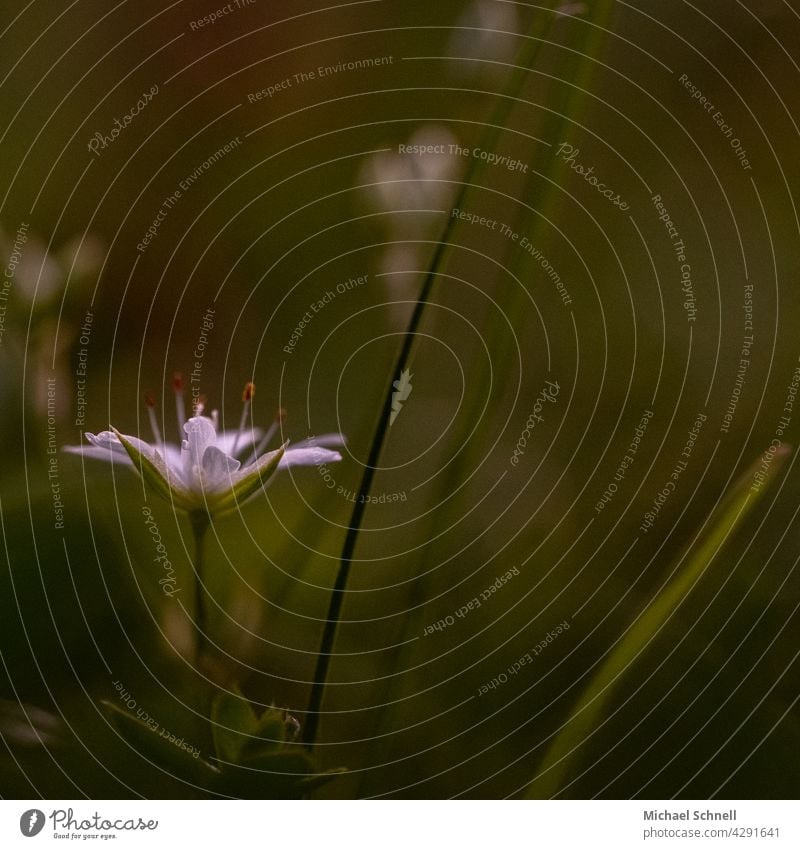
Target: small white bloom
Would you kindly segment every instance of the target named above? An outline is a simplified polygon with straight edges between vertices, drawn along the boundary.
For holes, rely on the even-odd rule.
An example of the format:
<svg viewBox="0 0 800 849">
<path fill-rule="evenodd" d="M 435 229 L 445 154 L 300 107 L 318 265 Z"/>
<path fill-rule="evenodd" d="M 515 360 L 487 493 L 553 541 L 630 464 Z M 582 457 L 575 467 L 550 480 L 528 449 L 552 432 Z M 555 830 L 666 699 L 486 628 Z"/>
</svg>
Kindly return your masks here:
<svg viewBox="0 0 800 849">
<path fill-rule="evenodd" d="M 465 9 L 454 28 L 449 51 L 456 58 L 464 60 L 455 64 L 454 70 L 462 77 L 471 78 L 486 76 L 497 78 L 508 72 L 507 63 L 512 63 L 521 40 L 517 34 L 519 30 L 519 17 L 516 9 L 511 3 L 498 3 L 491 0 L 476 0 Z"/>
<path fill-rule="evenodd" d="M 396 215 L 401 210 L 413 211 L 434 210 L 447 206 L 454 198 L 458 188 L 456 184 L 463 167 L 462 159 L 450 153 L 451 147 L 460 141 L 446 126 L 428 123 L 415 130 L 405 148 L 429 151 L 421 155 L 385 151 L 370 155 L 362 165 L 360 180 L 367 188 L 367 202 L 378 211 L 392 213 L 387 223 L 393 232 L 426 233 L 431 223 L 416 216 Z"/>
<path fill-rule="evenodd" d="M 66 280 L 66 272 L 57 259 L 47 251 L 44 241 L 36 235 L 30 235 L 19 259 L 15 274 L 16 292 L 26 300 L 40 307 L 62 291 Z"/>
<path fill-rule="evenodd" d="M 198 405 L 193 417 L 185 418 L 182 383 L 178 377 L 175 382 L 178 428 L 186 435 L 179 446 L 162 440 L 156 417 L 152 398 L 148 395 L 146 400 L 154 441 L 152 445 L 136 437 L 122 434 L 114 428 L 97 434 L 84 434 L 92 446 L 69 446 L 64 449 L 72 453 L 131 466 L 155 492 L 178 507 L 191 513 L 204 513 L 214 517 L 235 510 L 267 484 L 278 470 L 291 467 L 336 462 L 342 459 L 336 448 L 345 444 L 342 434 L 328 434 L 307 440 L 290 447 L 288 443 L 271 452 L 266 449 L 278 430 L 283 417 L 282 411 L 266 432 L 247 424 L 254 388 L 252 383 L 247 384 L 244 394 L 244 405 L 240 426 L 237 430 L 219 431 L 217 410 L 210 417 L 204 416 L 202 404 Z"/>
<path fill-rule="evenodd" d="M 414 131 L 404 148 L 428 151 L 422 155 L 385 151 L 370 155 L 363 163 L 358 182 L 364 191 L 363 197 L 368 207 L 379 214 L 378 219 L 388 238 L 380 264 L 384 280 L 401 302 L 415 284 L 420 266 L 425 263 L 431 236 L 441 225 L 442 213 L 449 214 L 456 197 L 465 162 L 464 157 L 450 154 L 459 140 L 445 125 L 426 123 Z M 398 325 L 406 326 L 406 309 L 402 306 L 391 313 Z"/>
</svg>

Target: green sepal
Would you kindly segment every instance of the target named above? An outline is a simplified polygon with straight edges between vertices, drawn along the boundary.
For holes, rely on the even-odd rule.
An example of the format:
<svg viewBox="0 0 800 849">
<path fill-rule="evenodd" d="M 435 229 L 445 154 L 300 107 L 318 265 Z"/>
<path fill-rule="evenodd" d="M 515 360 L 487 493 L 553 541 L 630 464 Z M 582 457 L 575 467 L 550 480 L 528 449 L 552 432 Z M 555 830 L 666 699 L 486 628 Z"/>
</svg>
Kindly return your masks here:
<svg viewBox="0 0 800 849">
<path fill-rule="evenodd" d="M 285 710 L 270 706 L 258 717 L 249 702 L 238 689 L 216 696 L 211 708 L 212 733 L 217 757 L 220 761 L 221 773 L 213 785 L 217 792 L 244 798 L 264 798 L 301 799 L 346 770 L 336 769 L 319 772 L 312 753 L 299 743 L 294 742 L 297 726 Z"/>
<path fill-rule="evenodd" d="M 244 504 L 260 487 L 264 486 L 276 471 L 285 451 L 285 445 L 280 448 L 263 455 L 258 460 L 245 470 L 246 474 L 237 481 L 230 490 L 221 497 L 214 499 L 213 506 L 214 514 L 236 509 Z"/>
<path fill-rule="evenodd" d="M 249 738 L 258 732 L 258 720 L 250 704 L 236 687 L 233 693 L 220 693 L 212 703 L 211 714 L 212 732 L 217 758 L 224 762 L 235 763 L 239 762 L 243 748 L 250 742 Z"/>
<path fill-rule="evenodd" d="M 146 484 L 158 495 L 167 501 L 182 509 L 188 510 L 195 506 L 183 489 L 171 481 L 169 471 L 165 462 L 155 450 L 153 460 L 140 451 L 121 433 L 111 425 L 111 429 L 120 441 L 133 463 L 135 468 L 141 475 Z"/>
</svg>

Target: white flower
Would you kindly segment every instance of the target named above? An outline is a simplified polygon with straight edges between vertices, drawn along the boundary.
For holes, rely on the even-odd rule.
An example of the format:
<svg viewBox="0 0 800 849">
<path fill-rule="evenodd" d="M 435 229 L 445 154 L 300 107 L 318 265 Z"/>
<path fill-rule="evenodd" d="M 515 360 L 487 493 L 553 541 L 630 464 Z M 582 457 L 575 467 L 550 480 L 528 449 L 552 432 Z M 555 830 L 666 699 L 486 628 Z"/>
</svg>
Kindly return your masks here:
<svg viewBox="0 0 800 849">
<path fill-rule="evenodd" d="M 153 445 L 133 436 L 123 435 L 114 428 L 97 434 L 84 434 L 92 446 L 68 446 L 64 450 L 92 458 L 121 463 L 132 467 L 157 494 L 183 510 L 215 516 L 235 510 L 265 487 L 279 469 L 341 461 L 341 455 L 330 448 L 341 447 L 345 441 L 341 434 L 328 434 L 303 441 L 290 448 L 287 442 L 276 450 L 264 453 L 283 421 L 282 411 L 266 432 L 247 424 L 254 388 L 252 383 L 247 384 L 243 397 L 244 403 L 240 426 L 237 430 L 219 431 L 217 410 L 212 411 L 211 417 L 203 416 L 203 403 L 196 405 L 195 416 L 185 419 L 182 381 L 176 377 L 175 388 L 178 428 L 186 434 L 180 446 L 162 441 L 151 395 L 145 397 L 154 439 Z"/>
<path fill-rule="evenodd" d="M 417 129 L 404 147 L 413 150 L 436 151 L 418 155 L 385 151 L 370 155 L 363 163 L 358 181 L 368 207 L 378 213 L 378 220 L 386 232 L 387 242 L 380 263 L 383 279 L 401 301 L 415 284 L 421 263 L 425 264 L 432 232 L 436 231 L 454 203 L 466 160 L 449 152 L 460 141 L 446 126 L 427 122 Z M 393 311 L 394 319 L 403 327 L 407 321 L 403 306 Z"/>
<path fill-rule="evenodd" d="M 455 72 L 464 78 L 486 76 L 494 78 L 501 77 L 508 72 L 508 63 L 513 63 L 520 39 L 516 34 L 519 30 L 519 14 L 512 4 L 494 2 L 490 0 L 475 0 L 462 14 L 454 28 L 450 44 L 450 55 L 463 61 L 453 63 Z"/>
<path fill-rule="evenodd" d="M 380 212 L 388 212 L 387 225 L 395 233 L 427 233 L 431 222 L 418 216 L 397 214 L 401 210 L 412 212 L 433 211 L 448 205 L 454 198 L 458 188 L 456 183 L 463 168 L 462 158 L 451 154 L 450 149 L 460 141 L 447 127 L 429 122 L 415 130 L 405 148 L 428 151 L 421 155 L 385 151 L 373 154 L 366 159 L 361 170 L 360 181 L 367 190 L 367 201 Z"/>
</svg>

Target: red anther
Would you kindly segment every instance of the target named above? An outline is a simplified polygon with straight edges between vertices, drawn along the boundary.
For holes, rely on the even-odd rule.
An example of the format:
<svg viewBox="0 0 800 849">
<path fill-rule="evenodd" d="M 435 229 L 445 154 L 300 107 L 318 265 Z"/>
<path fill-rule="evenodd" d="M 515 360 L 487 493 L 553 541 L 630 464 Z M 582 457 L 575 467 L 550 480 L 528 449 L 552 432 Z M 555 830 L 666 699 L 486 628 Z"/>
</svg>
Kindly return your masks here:
<svg viewBox="0 0 800 849">
<path fill-rule="evenodd" d="M 282 423 L 285 421 L 288 414 L 286 408 L 279 408 L 276 417 L 276 421 Z"/>
<path fill-rule="evenodd" d="M 249 382 L 245 385 L 242 398 L 243 402 L 249 402 L 253 397 L 255 393 L 255 385 L 253 382 Z"/>
<path fill-rule="evenodd" d="M 184 382 L 183 375 L 179 372 L 175 372 L 173 378 L 173 388 L 176 393 L 182 393 L 184 390 Z"/>
<path fill-rule="evenodd" d="M 150 408 L 154 408 L 156 404 L 155 395 L 149 390 L 144 393 L 144 401 L 146 406 Z"/>
</svg>

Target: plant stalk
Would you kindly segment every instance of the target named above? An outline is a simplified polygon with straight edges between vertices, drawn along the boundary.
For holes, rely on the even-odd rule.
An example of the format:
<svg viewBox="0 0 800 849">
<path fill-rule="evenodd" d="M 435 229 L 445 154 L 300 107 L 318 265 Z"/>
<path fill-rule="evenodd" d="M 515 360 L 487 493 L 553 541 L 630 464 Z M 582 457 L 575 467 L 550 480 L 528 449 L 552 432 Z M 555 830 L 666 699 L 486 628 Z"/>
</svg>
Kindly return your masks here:
<svg viewBox="0 0 800 849">
<path fill-rule="evenodd" d="M 440 268 L 457 219 L 449 215 L 430 263 L 395 363 L 371 445 L 343 546 L 339 569 L 331 596 L 317 658 L 305 725 L 302 737 L 304 743 L 311 749 L 315 742 L 331 657 L 355 549 L 375 472 L 387 434 L 391 411 L 391 383 L 407 366 L 416 333 Z M 505 94 L 499 98 L 481 142 L 483 148 L 492 149 L 504 123 L 516 102 L 513 94 Z M 453 203 L 454 208 L 461 208 L 468 191 L 482 167 L 481 160 L 474 160 L 461 183 L 457 199 Z M 528 67 L 516 67 L 507 90 L 512 93 L 518 91 L 527 77 Z M 530 39 L 528 53 L 534 56 L 539 40 L 538 34 Z"/>
<path fill-rule="evenodd" d="M 315 741 L 324 690 L 327 679 L 330 660 L 354 553 L 369 493 L 388 429 L 391 411 L 391 387 L 386 393 L 360 484 L 357 497 L 343 546 L 340 564 L 332 594 L 320 644 L 309 703 L 307 720 L 303 732 L 303 741 L 310 749 Z M 405 369 L 422 315 L 430 295 L 454 219 L 450 217 L 441 239 L 438 244 L 403 339 L 403 343 L 390 379 Z"/>
<path fill-rule="evenodd" d="M 195 511 L 190 514 L 190 518 L 194 540 L 194 560 L 193 564 L 194 584 L 195 645 L 194 652 L 195 665 L 199 668 L 205 651 L 206 613 L 203 581 L 205 562 L 205 535 L 210 523 L 210 516 L 203 511 Z"/>
</svg>

